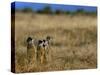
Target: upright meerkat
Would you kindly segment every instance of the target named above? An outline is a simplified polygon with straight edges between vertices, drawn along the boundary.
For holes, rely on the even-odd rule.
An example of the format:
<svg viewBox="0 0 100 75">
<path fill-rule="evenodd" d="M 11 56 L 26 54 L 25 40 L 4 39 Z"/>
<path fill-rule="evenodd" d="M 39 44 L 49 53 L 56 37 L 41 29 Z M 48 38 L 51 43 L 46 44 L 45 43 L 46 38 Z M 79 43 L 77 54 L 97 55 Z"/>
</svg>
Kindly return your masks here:
<svg viewBox="0 0 100 75">
<path fill-rule="evenodd" d="M 52 39 L 48 36 L 47 35 L 46 39 L 40 40 L 38 41 L 37 50 L 37 58 L 38 62 L 40 62 L 42 64 L 48 62 L 51 58 L 51 53 L 49 49 L 50 49 L 50 39 Z"/>
<path fill-rule="evenodd" d="M 28 64 L 30 64 L 35 63 L 36 59 L 36 56 L 37 52 L 36 48 L 34 44 L 34 40 L 36 40 L 31 38 L 33 37 L 28 37 L 27 40 L 27 56 Z"/>
<path fill-rule="evenodd" d="M 46 49 L 45 47 L 46 51 L 45 54 L 46 52 L 46 60 L 47 62 L 51 61 L 51 40 L 52 40 L 51 36 L 47 36 L 45 41 L 44 42 Z"/>
<path fill-rule="evenodd" d="M 43 46 L 43 40 L 38 40 L 37 51 L 37 59 L 38 63 L 43 64 L 45 61 L 45 50 Z"/>
</svg>

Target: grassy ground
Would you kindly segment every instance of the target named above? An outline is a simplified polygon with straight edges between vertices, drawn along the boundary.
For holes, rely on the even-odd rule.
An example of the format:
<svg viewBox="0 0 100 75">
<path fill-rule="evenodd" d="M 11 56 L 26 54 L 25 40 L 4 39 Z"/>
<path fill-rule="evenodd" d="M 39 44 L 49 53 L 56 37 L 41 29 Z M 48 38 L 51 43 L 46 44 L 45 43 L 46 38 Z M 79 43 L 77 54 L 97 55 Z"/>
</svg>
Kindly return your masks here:
<svg viewBox="0 0 100 75">
<path fill-rule="evenodd" d="M 85 69 L 96 68 L 97 66 L 97 20 L 96 18 L 98 17 L 88 16 L 76 15 L 72 16 L 68 15 L 48 15 L 42 14 L 44 15 L 39 14 L 25 13 L 18 13 L 17 11 L 15 19 L 15 42 L 16 48 L 15 46 L 16 52 L 15 58 L 16 57 L 15 65 L 16 63 L 16 72 L 30 72 L 47 71 L 62 70 L 79 69 Z M 29 65 L 29 67 L 27 67 L 27 58 L 26 56 L 27 52 L 27 48 L 25 42 L 27 37 L 30 36 L 31 36 L 38 39 L 44 38 L 48 35 L 49 35 L 53 37 L 53 43 L 50 50 L 52 54 L 52 61 L 51 61 L 47 64 L 39 66 L 37 66 L 33 64 Z"/>
</svg>

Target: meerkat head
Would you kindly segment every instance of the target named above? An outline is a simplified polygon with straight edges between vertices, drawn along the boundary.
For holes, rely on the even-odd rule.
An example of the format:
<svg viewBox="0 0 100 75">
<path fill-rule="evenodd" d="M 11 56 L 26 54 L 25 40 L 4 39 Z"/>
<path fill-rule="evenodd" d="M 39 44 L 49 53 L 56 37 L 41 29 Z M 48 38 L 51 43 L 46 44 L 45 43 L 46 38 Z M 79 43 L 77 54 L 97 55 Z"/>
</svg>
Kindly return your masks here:
<svg viewBox="0 0 100 75">
<path fill-rule="evenodd" d="M 41 48 L 46 49 L 48 45 L 48 41 L 44 39 L 43 40 L 39 40 L 38 43 L 38 47 Z"/>
<path fill-rule="evenodd" d="M 49 42 L 47 40 L 43 40 L 43 47 L 45 47 L 49 45 Z"/>
<path fill-rule="evenodd" d="M 52 37 L 48 36 L 46 38 L 47 41 L 51 40 L 51 38 Z"/>
<path fill-rule="evenodd" d="M 34 43 L 34 39 L 32 37 L 28 37 L 27 40 L 27 45 L 31 47 L 31 45 L 32 47 Z"/>
<path fill-rule="evenodd" d="M 42 40 L 38 40 L 38 47 L 42 47 L 43 45 L 43 41 Z"/>
<path fill-rule="evenodd" d="M 47 36 L 46 39 L 48 42 L 48 44 L 51 44 L 49 45 L 53 44 L 53 37 L 49 36 Z"/>
</svg>

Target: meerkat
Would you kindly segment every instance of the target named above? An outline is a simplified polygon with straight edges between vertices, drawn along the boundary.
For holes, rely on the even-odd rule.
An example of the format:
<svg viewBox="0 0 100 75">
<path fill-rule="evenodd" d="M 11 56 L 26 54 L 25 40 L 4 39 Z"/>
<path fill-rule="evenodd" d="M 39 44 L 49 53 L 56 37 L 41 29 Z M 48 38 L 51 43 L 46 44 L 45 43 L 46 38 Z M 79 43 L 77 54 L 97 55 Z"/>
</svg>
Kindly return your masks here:
<svg viewBox="0 0 100 75">
<path fill-rule="evenodd" d="M 37 53 L 36 48 L 34 44 L 34 40 L 36 40 L 31 37 L 28 37 L 27 40 L 27 56 L 28 64 L 30 64 L 35 63 L 36 59 L 36 55 Z"/>
<path fill-rule="evenodd" d="M 46 61 L 49 62 L 51 61 L 51 42 L 52 38 L 49 36 L 47 36 L 45 41 L 44 42 L 46 49 L 45 47 L 46 51 L 45 54 L 46 52 Z"/>
<path fill-rule="evenodd" d="M 50 36 L 47 36 L 46 39 L 40 40 L 38 41 L 37 50 L 37 56 L 38 62 L 40 62 L 42 64 L 48 62 L 51 57 L 50 54 L 51 56 L 50 52 L 49 48 L 50 50 L 50 38 L 51 40 Z"/>
<path fill-rule="evenodd" d="M 45 60 L 44 61 L 45 55 L 45 51 L 43 47 L 43 40 L 38 40 L 37 51 L 37 59 L 38 63 L 43 64 Z"/>
</svg>

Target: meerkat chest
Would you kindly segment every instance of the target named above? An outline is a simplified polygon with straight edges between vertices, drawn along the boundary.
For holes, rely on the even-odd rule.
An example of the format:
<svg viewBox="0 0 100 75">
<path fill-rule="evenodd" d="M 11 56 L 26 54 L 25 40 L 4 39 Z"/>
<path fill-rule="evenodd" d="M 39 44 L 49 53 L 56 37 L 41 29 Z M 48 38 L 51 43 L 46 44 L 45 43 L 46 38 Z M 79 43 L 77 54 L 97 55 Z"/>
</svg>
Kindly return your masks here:
<svg viewBox="0 0 100 75">
<path fill-rule="evenodd" d="M 36 52 L 36 48 L 33 46 L 29 48 L 28 47 L 27 52 L 29 53 L 33 52 L 31 53 L 35 52 L 34 53 Z"/>
</svg>

